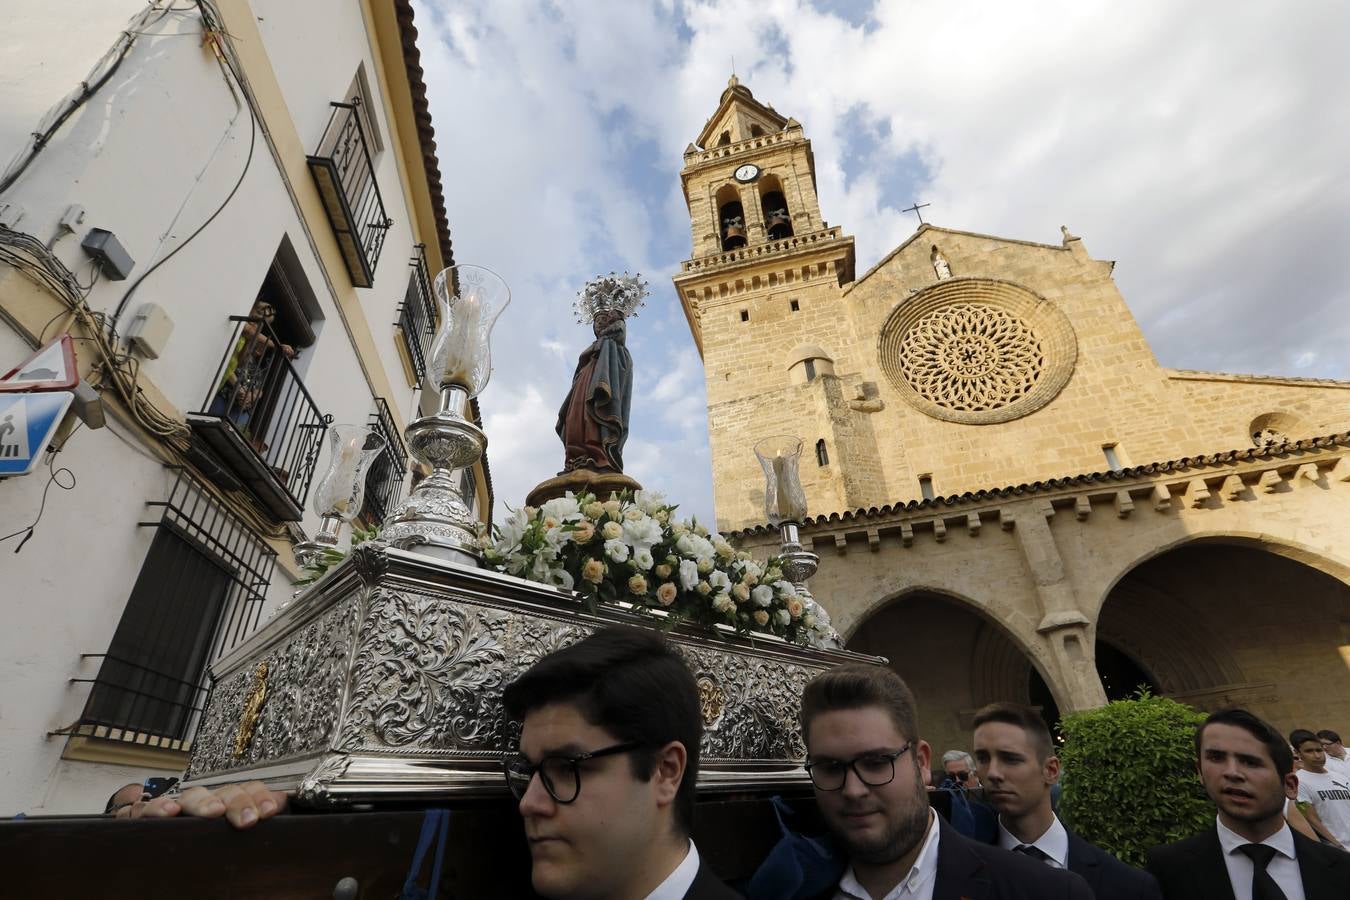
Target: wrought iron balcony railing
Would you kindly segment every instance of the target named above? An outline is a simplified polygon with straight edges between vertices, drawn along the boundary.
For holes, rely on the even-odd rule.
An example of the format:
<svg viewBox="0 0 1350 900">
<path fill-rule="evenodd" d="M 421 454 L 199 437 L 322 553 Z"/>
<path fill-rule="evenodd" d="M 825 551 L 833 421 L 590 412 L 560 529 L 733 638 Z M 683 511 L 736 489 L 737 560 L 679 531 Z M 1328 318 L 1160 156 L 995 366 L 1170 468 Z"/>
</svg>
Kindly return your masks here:
<svg viewBox="0 0 1350 900">
<path fill-rule="evenodd" d="M 353 284 L 358 287 L 372 287 L 376 265 L 392 220 L 387 216 L 378 187 L 362 121 L 359 100 L 345 103 L 333 102 L 330 118 L 317 152 L 307 157 L 309 166 L 320 192 L 327 216 L 334 230 Z"/>
<path fill-rule="evenodd" d="M 232 330 L 225 352 L 201 411 L 187 415 L 188 425 L 224 467 L 205 473 L 224 488 L 248 490 L 280 521 L 300 521 L 315 469 L 323 435 L 331 418 L 321 413 L 293 364 L 294 350 L 281 342 L 265 319 L 234 316 Z"/>
<path fill-rule="evenodd" d="M 436 305 L 425 255 L 425 245 L 418 244 L 410 261 L 410 276 L 403 303 L 399 306 L 398 319 L 395 325 L 416 386 L 421 386 L 437 324 Z"/>
<path fill-rule="evenodd" d="M 362 512 L 362 517 L 368 525 L 380 524 L 398 502 L 401 496 L 403 484 L 408 471 L 408 454 L 400 432 L 384 398 L 376 398 L 376 410 L 370 416 L 370 427 L 385 441 L 385 449 L 368 470 Z"/>
</svg>

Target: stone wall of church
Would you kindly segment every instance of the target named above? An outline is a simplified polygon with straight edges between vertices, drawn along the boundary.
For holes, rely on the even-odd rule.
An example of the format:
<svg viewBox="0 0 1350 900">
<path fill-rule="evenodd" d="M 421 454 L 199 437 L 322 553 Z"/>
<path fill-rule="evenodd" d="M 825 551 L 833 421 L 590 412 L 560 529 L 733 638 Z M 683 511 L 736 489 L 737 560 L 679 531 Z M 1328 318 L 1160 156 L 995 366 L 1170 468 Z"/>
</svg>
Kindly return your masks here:
<svg viewBox="0 0 1350 900">
<path fill-rule="evenodd" d="M 1172 380 L 1197 425 L 1213 449 L 1245 448 L 1252 445 L 1254 431 L 1271 428 L 1294 440 L 1350 431 L 1350 383 L 1282 380 L 1213 373 L 1172 372 Z"/>
</svg>

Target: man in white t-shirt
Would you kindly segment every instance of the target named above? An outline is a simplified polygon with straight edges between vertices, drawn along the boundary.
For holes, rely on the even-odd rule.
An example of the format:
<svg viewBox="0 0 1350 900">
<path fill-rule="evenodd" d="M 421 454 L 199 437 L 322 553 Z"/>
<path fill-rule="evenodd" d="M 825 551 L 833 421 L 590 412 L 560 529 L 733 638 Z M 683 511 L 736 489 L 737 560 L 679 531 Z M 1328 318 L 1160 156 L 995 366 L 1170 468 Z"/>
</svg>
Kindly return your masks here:
<svg viewBox="0 0 1350 900">
<path fill-rule="evenodd" d="M 1326 753 L 1326 767 L 1329 772 L 1350 778 L 1350 759 L 1338 733 L 1330 730 L 1320 730 L 1317 735 Z"/>
<path fill-rule="evenodd" d="M 1298 802 L 1310 804 L 1304 811 L 1306 818 L 1319 835 L 1343 848 L 1350 846 L 1350 780 L 1338 773 L 1331 773 L 1326 766 L 1326 753 L 1318 736 L 1311 731 L 1299 729 L 1290 734 L 1290 744 L 1296 751 L 1302 767 L 1298 772 Z"/>
</svg>

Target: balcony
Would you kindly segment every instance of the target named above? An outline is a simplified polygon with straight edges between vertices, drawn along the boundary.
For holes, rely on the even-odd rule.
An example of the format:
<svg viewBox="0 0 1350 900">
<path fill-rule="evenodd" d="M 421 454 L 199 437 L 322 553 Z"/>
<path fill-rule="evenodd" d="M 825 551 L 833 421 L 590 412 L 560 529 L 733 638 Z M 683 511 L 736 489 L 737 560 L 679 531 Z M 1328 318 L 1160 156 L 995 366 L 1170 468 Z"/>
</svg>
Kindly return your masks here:
<svg viewBox="0 0 1350 900">
<path fill-rule="evenodd" d="M 400 500 L 404 481 L 408 471 L 408 454 L 400 432 L 385 399 L 376 397 L 376 408 L 370 417 L 369 426 L 385 441 L 385 449 L 372 465 L 367 474 L 363 505 L 360 515 L 367 527 L 380 525 Z"/>
<path fill-rule="evenodd" d="M 425 246 L 418 244 L 410 261 L 409 281 L 403 302 L 398 309 L 398 319 L 395 326 L 399 349 L 408 370 L 409 379 L 414 387 L 420 387 L 426 372 L 427 361 L 437 325 L 436 306 L 425 256 Z"/>
<path fill-rule="evenodd" d="M 292 362 L 293 350 L 279 340 L 265 319 L 235 316 L 221 363 L 200 412 L 188 414 L 187 421 L 194 434 L 193 462 L 222 488 L 248 491 L 279 521 L 299 521 L 313 477 L 324 431 L 332 417 L 322 415 Z"/>
<path fill-rule="evenodd" d="M 358 287 L 372 287 L 375 268 L 388 230 L 393 221 L 387 217 L 377 183 L 358 101 L 331 104 L 333 110 L 317 152 L 307 157 L 309 167 L 316 181 L 327 216 L 334 231 L 353 284 Z"/>
</svg>

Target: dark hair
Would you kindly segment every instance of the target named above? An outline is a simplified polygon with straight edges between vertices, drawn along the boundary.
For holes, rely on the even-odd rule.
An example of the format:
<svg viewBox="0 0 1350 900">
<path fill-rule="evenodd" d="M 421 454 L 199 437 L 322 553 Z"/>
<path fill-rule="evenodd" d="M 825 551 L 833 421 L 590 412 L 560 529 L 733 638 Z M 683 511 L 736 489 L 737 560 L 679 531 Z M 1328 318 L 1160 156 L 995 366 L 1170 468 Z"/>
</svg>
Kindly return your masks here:
<svg viewBox="0 0 1350 900">
<path fill-rule="evenodd" d="M 137 783 L 127 783 L 115 790 L 109 797 L 105 807 L 105 815 L 113 812 L 118 795 L 128 787 L 142 788 L 143 786 Z"/>
<path fill-rule="evenodd" d="M 703 727 L 697 683 L 680 654 L 655 631 L 629 626 L 612 626 L 598 631 L 581 641 L 544 657 L 504 689 L 503 702 L 510 718 L 522 721 L 529 712 L 549 704 L 563 703 L 575 706 L 588 723 L 609 731 L 621 742 L 639 742 L 656 749 L 674 740 L 683 743 L 688 760 L 675 802 L 675 821 L 686 837 L 692 832 L 700 746 Z M 635 778 L 647 781 L 652 776 L 656 754 L 635 752 L 628 757 Z"/>
<path fill-rule="evenodd" d="M 973 721 L 973 729 L 987 723 L 1001 723 L 1011 725 L 1022 729 L 1033 744 L 1038 760 L 1043 763 L 1055 752 L 1050 731 L 1043 718 L 1033 707 L 1005 702 L 1000 702 L 987 705 L 976 712 Z"/>
<path fill-rule="evenodd" d="M 1205 729 L 1212 724 L 1225 724 L 1245 730 L 1259 741 L 1266 747 L 1277 772 L 1281 777 L 1293 771 L 1293 756 L 1290 746 L 1273 726 L 1247 710 L 1239 708 L 1228 708 L 1213 713 L 1197 728 L 1195 740 L 1197 759 L 1202 755 L 1202 740 Z"/>
<path fill-rule="evenodd" d="M 834 668 L 820 674 L 807 684 L 802 696 L 801 719 L 803 739 L 809 742 L 810 723 L 817 716 L 828 711 L 860 709 L 871 706 L 881 707 L 888 713 L 901 735 L 911 741 L 919 739 L 914 696 L 902 678 L 889 668 L 870 664 L 849 664 Z"/>
<path fill-rule="evenodd" d="M 1334 731 L 1325 729 L 1317 732 L 1315 736 L 1319 739 L 1335 743 L 1340 743 L 1341 739 L 1338 733 Z"/>
<path fill-rule="evenodd" d="M 1296 751 L 1304 743 L 1311 741 L 1317 743 L 1320 749 L 1321 744 L 1317 734 L 1308 729 L 1296 729 L 1289 734 L 1289 743 Z"/>
</svg>

